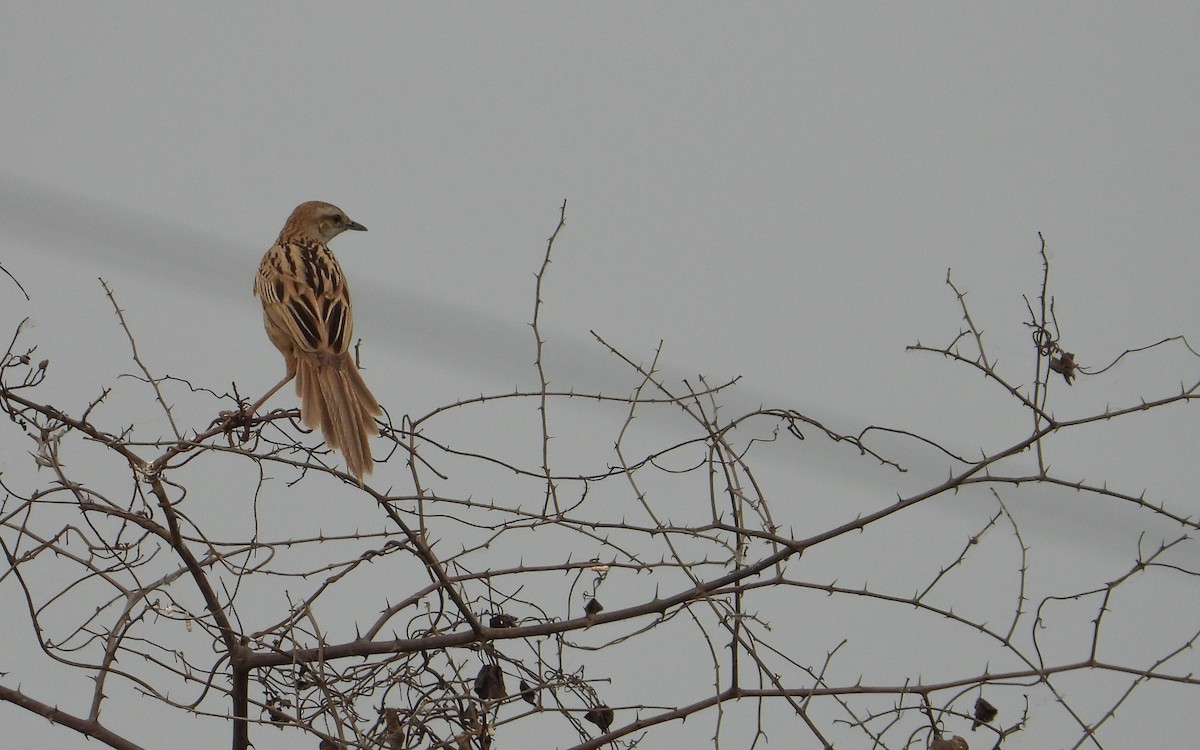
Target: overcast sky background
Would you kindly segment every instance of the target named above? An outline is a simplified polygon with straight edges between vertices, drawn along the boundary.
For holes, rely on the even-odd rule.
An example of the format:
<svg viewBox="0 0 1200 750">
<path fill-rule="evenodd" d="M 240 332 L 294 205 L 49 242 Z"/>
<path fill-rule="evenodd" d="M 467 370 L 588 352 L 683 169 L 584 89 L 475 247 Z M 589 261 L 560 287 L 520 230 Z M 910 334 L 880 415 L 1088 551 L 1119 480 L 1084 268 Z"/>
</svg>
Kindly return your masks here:
<svg viewBox="0 0 1200 750">
<path fill-rule="evenodd" d="M 315 198 L 335 203 L 370 229 L 334 243 L 352 286 L 369 383 L 393 414 L 418 414 L 462 398 L 536 384 L 530 321 L 534 278 L 564 198 L 569 206 L 543 297 L 552 385 L 626 393 L 636 382 L 587 334 L 591 328 L 635 358 L 648 360 L 661 338 L 668 377 L 743 377 L 729 408 L 791 407 L 852 433 L 871 423 L 906 427 L 978 451 L 1017 441 L 1029 420 L 976 375 L 932 356 L 903 352 L 909 343 L 946 344 L 960 326 L 957 304 L 944 282 L 949 267 L 1012 380 L 1027 384 L 1032 374 L 1022 294 L 1037 293 L 1039 230 L 1049 244 L 1063 343 L 1086 366 L 1105 365 L 1125 349 L 1177 334 L 1196 335 L 1200 174 L 1200 8 L 1191 4 L 697 4 L 331 4 L 9 3 L 0 33 L 0 261 L 32 294 L 28 304 L 0 278 L 0 314 L 7 327 L 32 314 L 31 339 L 53 363 L 45 397 L 75 411 L 131 364 L 96 276 L 112 284 L 151 367 L 223 390 L 232 381 L 255 396 L 282 374 L 250 290 L 256 265 L 294 204 Z M 1108 480 L 1135 494 L 1146 488 L 1184 514 L 1196 512 L 1195 410 L 1181 408 L 1163 419 L 1096 428 L 1054 455 L 1066 475 Z M 1025 516 L 1034 553 L 1125 569 L 1136 551 L 1130 515 L 1048 503 Z M 1169 394 L 1200 369 L 1176 349 L 1055 391 L 1054 412 L 1064 417 Z M 821 498 L 822 522 L 837 522 L 847 494 L 874 508 L 946 471 L 938 462 L 900 483 L 861 462 L 805 464 L 804 495 Z M 69 749 L 87 744 L 9 706 L 0 708 L 7 729 Z M 1160 705 L 1134 708 L 1163 732 L 1194 738 L 1194 713 L 1166 715 Z M 0 440 L 0 471 L 23 462 L 26 446 Z M 1116 748 L 1146 729 L 1132 721 L 1108 737 Z M 946 507 L 970 529 L 988 511 Z M 5 685 L 36 680 L 7 659 Z M 1019 746 L 1053 746 L 1051 734 L 1019 736 Z M 263 750 L 285 740 L 257 732 Z"/>
</svg>

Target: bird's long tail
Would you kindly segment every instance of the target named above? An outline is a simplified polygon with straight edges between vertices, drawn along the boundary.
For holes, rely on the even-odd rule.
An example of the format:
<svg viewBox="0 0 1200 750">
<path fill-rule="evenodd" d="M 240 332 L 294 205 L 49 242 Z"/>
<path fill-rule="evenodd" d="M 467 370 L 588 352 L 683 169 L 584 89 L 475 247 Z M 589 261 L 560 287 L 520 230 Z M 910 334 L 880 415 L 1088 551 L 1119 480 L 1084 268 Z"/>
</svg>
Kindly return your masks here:
<svg viewBox="0 0 1200 750">
<path fill-rule="evenodd" d="M 329 361 L 299 358 L 296 370 L 296 388 L 301 401 L 301 419 L 310 427 L 319 427 L 328 446 L 341 452 L 350 472 L 360 479 L 373 471 L 369 440 L 370 436 L 378 434 L 373 417 L 381 413 L 379 405 L 362 378 L 349 354 L 345 353 Z"/>
</svg>

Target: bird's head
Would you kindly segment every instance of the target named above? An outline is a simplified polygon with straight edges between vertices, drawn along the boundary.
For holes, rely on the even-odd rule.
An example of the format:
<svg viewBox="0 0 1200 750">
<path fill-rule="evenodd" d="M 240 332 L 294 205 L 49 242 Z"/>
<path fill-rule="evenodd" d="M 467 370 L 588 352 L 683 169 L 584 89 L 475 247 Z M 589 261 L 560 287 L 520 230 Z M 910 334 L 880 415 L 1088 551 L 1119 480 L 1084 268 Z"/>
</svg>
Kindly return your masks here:
<svg viewBox="0 0 1200 750">
<path fill-rule="evenodd" d="M 331 204 L 318 201 L 309 201 L 296 207 L 287 221 L 280 235 L 280 240 L 308 240 L 326 243 L 339 234 L 347 230 L 366 231 L 366 227 L 352 220 L 339 208 Z"/>
</svg>

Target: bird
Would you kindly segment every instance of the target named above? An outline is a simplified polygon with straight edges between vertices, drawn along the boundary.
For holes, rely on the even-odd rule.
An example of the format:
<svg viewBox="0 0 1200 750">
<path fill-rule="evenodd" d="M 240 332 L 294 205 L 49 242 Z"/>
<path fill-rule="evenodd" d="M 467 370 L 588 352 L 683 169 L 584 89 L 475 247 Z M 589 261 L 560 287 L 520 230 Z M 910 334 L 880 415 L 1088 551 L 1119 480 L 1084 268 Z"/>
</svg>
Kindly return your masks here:
<svg viewBox="0 0 1200 750">
<path fill-rule="evenodd" d="M 338 207 L 318 200 L 299 204 L 286 221 L 274 245 L 264 254 L 254 281 L 254 293 L 262 302 L 266 335 L 284 357 L 286 376 L 248 409 L 249 416 L 293 378 L 301 401 L 301 420 L 310 427 L 319 427 L 327 445 L 341 453 L 351 474 L 360 481 L 374 468 L 368 439 L 377 432 L 373 418 L 383 412 L 349 353 L 353 324 L 351 297 L 342 269 L 327 243 L 346 230 L 366 231 L 366 227 L 352 220 Z"/>
</svg>

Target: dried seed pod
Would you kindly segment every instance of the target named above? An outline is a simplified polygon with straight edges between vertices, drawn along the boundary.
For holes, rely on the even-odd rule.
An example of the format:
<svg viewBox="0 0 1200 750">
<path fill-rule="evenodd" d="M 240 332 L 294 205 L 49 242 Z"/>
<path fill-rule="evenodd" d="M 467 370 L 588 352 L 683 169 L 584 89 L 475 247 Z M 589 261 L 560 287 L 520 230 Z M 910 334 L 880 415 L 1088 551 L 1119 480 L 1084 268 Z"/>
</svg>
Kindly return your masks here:
<svg viewBox="0 0 1200 750">
<path fill-rule="evenodd" d="M 497 629 L 512 628 L 517 626 L 517 620 L 514 616 L 507 614 L 501 613 L 490 616 L 489 627 Z"/>
<path fill-rule="evenodd" d="M 385 747 L 389 750 L 402 750 L 405 737 L 403 725 L 400 720 L 398 710 L 393 708 L 384 709 L 385 726 L 386 730 L 382 738 Z"/>
<path fill-rule="evenodd" d="M 585 714 L 584 719 L 596 725 L 603 732 L 608 732 L 614 720 L 614 711 L 606 705 L 603 704 L 590 710 Z"/>
<path fill-rule="evenodd" d="M 601 612 L 604 608 L 595 597 L 587 601 L 584 608 L 585 613 L 588 617 L 592 617 Z"/>
<path fill-rule="evenodd" d="M 973 732 L 981 725 L 989 723 L 995 719 L 998 714 L 998 709 L 991 704 L 982 697 L 978 697 L 974 707 L 974 721 L 971 728 Z"/>
<path fill-rule="evenodd" d="M 283 709 L 291 705 L 289 701 L 284 701 L 277 698 L 272 698 L 266 704 L 266 708 L 270 721 L 278 725 L 281 730 L 285 727 L 281 725 L 291 723 L 292 719 Z"/>
<path fill-rule="evenodd" d="M 522 679 L 519 684 L 520 693 L 519 694 L 521 698 L 531 705 L 536 706 L 536 693 L 535 689 Z"/>
<path fill-rule="evenodd" d="M 1075 360 L 1075 354 L 1063 351 L 1059 357 L 1052 357 L 1049 362 L 1050 369 L 1062 375 L 1069 386 L 1076 375 L 1077 366 Z"/>
<path fill-rule="evenodd" d="M 503 698 L 507 695 L 504 684 L 503 673 L 499 665 L 491 664 L 485 664 L 481 669 L 474 682 L 474 690 L 481 699 L 488 700 L 495 700 Z"/>
</svg>

